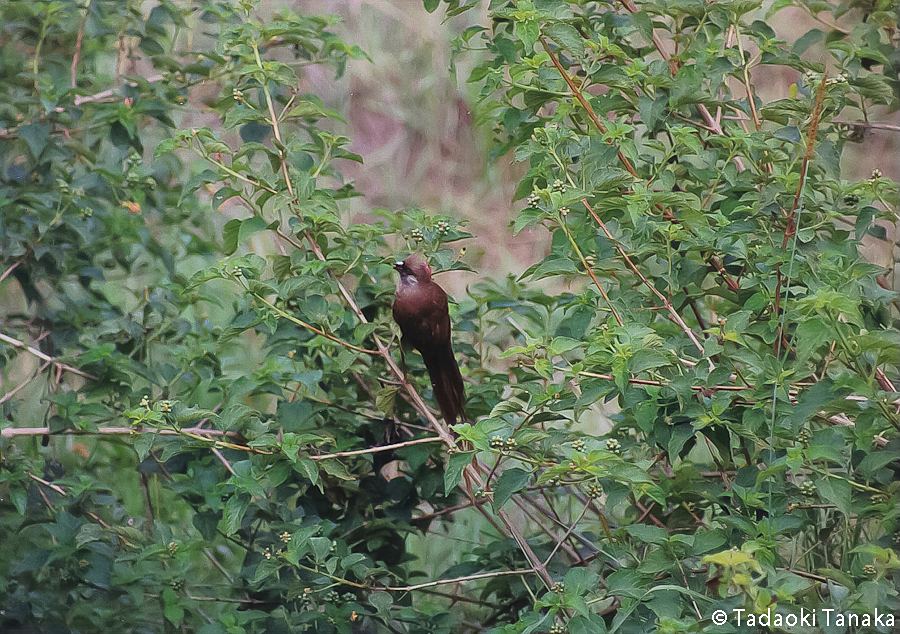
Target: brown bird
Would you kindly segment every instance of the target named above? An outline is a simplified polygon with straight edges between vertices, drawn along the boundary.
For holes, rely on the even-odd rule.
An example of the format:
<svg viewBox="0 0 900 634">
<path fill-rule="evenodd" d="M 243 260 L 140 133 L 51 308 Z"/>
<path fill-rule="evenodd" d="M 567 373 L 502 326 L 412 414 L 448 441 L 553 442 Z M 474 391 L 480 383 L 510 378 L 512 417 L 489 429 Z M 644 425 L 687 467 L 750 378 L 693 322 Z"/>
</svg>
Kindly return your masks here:
<svg viewBox="0 0 900 634">
<path fill-rule="evenodd" d="M 445 422 L 451 425 L 465 420 L 465 393 L 461 374 L 451 344 L 451 330 L 447 294 L 432 278 L 430 265 L 414 253 L 404 261 L 395 262 L 394 267 L 400 275 L 392 308 L 393 316 L 403 335 L 403 343 L 414 347 L 421 355 L 430 377 L 434 393 Z"/>
</svg>

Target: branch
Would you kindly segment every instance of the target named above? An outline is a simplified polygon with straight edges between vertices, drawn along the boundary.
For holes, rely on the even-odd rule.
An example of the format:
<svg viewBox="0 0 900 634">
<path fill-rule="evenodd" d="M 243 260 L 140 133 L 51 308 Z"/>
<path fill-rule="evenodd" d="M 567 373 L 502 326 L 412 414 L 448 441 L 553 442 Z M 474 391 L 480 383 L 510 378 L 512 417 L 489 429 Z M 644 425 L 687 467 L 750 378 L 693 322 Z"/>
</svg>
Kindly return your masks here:
<svg viewBox="0 0 900 634">
<path fill-rule="evenodd" d="M 68 429 L 52 433 L 49 427 L 17 428 L 10 427 L 0 430 L 0 434 L 4 438 L 11 438 L 19 436 L 42 436 L 54 434 L 77 435 L 133 435 L 147 433 L 152 433 L 165 436 L 187 435 L 200 436 L 241 438 L 237 432 L 217 430 L 195 427 L 180 430 L 166 429 L 143 430 L 132 427 L 99 427 L 95 430 Z"/>
<path fill-rule="evenodd" d="M 25 387 L 52 364 L 49 362 L 45 362 L 42 366 L 27 379 L 21 383 L 12 390 L 8 392 L 2 397 L 0 397 L 0 404 L 4 403 Z"/>
<path fill-rule="evenodd" d="M 65 370 L 89 379 L 96 380 L 98 378 L 61 362 L 56 359 L 49 356 L 37 349 L 27 345 L 23 342 L 8 336 L 0 332 L 0 340 L 14 346 L 22 349 L 45 361 L 49 362 Z"/>
<path fill-rule="evenodd" d="M 56 492 L 63 496 L 67 495 L 64 489 L 59 486 L 49 482 L 27 471 L 26 470 L 26 475 L 32 479 L 52 489 Z"/>
<path fill-rule="evenodd" d="M 805 186 L 808 167 L 813 155 L 823 103 L 825 97 L 827 82 L 827 72 L 822 75 L 816 94 L 816 97 L 807 133 L 807 140 L 806 149 L 801 166 L 798 186 L 792 206 L 787 215 L 787 221 L 784 231 L 782 250 L 786 251 L 789 240 L 796 235 L 796 216 L 800 207 L 801 199 Z M 780 262 L 776 267 L 776 283 L 774 304 L 772 313 L 775 318 L 783 317 L 780 310 L 781 290 L 784 282 Z M 778 330 L 773 352 L 777 356 L 787 351 L 789 343 L 784 333 L 783 325 L 785 320 L 781 319 L 778 326 Z"/>
<path fill-rule="evenodd" d="M 89 13 L 88 6 L 84 7 L 81 21 L 76 40 L 74 52 L 70 68 L 70 82 L 73 89 L 77 88 L 77 69 L 80 58 L 87 18 Z"/>
<path fill-rule="evenodd" d="M 440 585 L 464 582 L 474 580 L 504 576 L 521 576 L 534 574 L 534 570 L 513 570 L 511 571 L 500 571 L 475 574 L 456 578 L 433 581 L 409 586 L 402 586 L 396 587 L 392 586 L 374 587 L 370 589 L 377 591 L 392 591 L 407 592 Z"/>
<path fill-rule="evenodd" d="M 639 277 L 642 282 L 663 304 L 677 325 L 679 325 L 688 337 L 702 354 L 705 354 L 703 346 L 697 339 L 693 332 L 686 324 L 674 308 L 669 300 L 652 284 L 645 277 L 631 260 L 617 239 L 611 233 L 606 226 L 593 209 L 585 198 L 581 201 L 609 239 L 615 246 L 617 250 L 632 271 Z M 714 368 L 711 360 L 707 359 L 711 370 Z"/>
<path fill-rule="evenodd" d="M 582 92 L 574 82 L 561 64 L 557 56 L 553 53 L 544 37 L 540 36 L 540 42 L 556 68 L 568 85 L 573 95 L 585 109 L 590 119 L 601 133 L 606 134 L 607 130 L 606 126 L 600 121 L 589 102 L 585 98 Z M 620 150 L 617 150 L 617 155 L 620 161 L 628 172 L 638 179 L 638 175 L 634 168 L 629 161 Z"/>
<path fill-rule="evenodd" d="M 259 300 L 281 317 L 293 322 L 308 330 L 350 349 L 367 354 L 374 355 L 380 354 L 377 350 L 369 350 L 344 341 L 295 317 L 278 307 L 261 295 L 251 292 L 252 296 Z"/>
<path fill-rule="evenodd" d="M 369 454 L 393 450 L 415 445 L 428 443 L 443 442 L 442 437 L 429 437 L 402 442 L 389 445 L 383 445 L 361 450 L 345 451 L 322 455 L 308 456 L 311 460 L 321 460 Z"/>
<path fill-rule="evenodd" d="M 12 273 L 12 271 L 24 262 L 24 258 L 17 261 L 10 266 L 0 277 L 0 282 L 7 278 L 6 277 Z"/>
</svg>

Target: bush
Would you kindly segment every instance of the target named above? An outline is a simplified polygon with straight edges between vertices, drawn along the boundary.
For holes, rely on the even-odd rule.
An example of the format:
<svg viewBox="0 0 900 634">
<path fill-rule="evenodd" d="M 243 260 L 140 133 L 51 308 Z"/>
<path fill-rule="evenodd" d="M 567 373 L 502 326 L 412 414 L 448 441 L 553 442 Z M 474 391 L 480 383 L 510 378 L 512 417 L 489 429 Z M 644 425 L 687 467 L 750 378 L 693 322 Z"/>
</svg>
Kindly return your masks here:
<svg viewBox="0 0 900 634">
<path fill-rule="evenodd" d="M 308 68 L 322 66 L 340 77 L 347 63 L 367 56 L 334 35 L 335 19 L 284 12 L 263 20 L 251 3 L 155 4 L 149 13 L 96 0 L 85 7 L 60 3 L 4 4 L 2 171 L 3 378 L 6 382 L 0 482 L 2 631 L 457 632 L 754 631 L 759 614 L 783 623 L 807 613 L 871 615 L 897 612 L 898 303 L 885 270 L 860 257 L 860 243 L 884 240 L 898 209 L 897 185 L 879 173 L 859 183 L 841 181 L 841 155 L 869 126 L 868 113 L 896 107 L 896 17 L 880 5 L 846 29 L 812 30 L 791 45 L 779 40 L 752 3 L 491 3 L 491 25 L 463 31 L 456 48 L 480 56 L 470 82 L 481 92 L 476 111 L 497 133 L 497 153 L 527 163 L 512 231 L 547 231 L 548 255 L 514 279 L 483 280 L 451 309 L 473 419 L 450 429 L 433 415 L 422 363 L 408 354 L 409 381 L 396 361 L 396 329 L 389 315 L 396 255 L 421 250 L 439 271 L 469 269 L 457 242 L 470 237 L 461 221 L 420 210 L 374 210 L 368 223 L 345 217 L 346 200 L 358 194 L 339 175 L 342 161 L 355 161 L 339 117 L 306 84 Z M 793 74 L 790 96 L 766 102 L 755 95 L 765 65 Z M 810 61 L 815 45 L 828 62 Z M 790 3 L 770 6 L 768 20 Z M 450 2 L 450 15 L 471 7 Z"/>
</svg>

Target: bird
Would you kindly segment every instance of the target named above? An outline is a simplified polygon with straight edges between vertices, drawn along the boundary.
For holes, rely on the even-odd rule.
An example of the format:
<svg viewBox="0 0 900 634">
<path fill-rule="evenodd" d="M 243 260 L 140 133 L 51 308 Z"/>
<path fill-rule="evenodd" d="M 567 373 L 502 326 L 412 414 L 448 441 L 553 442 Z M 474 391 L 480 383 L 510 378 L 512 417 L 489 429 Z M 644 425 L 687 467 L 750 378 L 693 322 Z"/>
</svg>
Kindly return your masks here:
<svg viewBox="0 0 900 634">
<path fill-rule="evenodd" d="M 396 261 L 393 266 L 400 274 L 392 307 L 393 318 L 401 330 L 403 345 L 410 345 L 420 353 L 430 378 L 434 394 L 445 422 L 450 425 L 465 421 L 465 392 L 462 378 L 451 342 L 451 324 L 449 315 L 447 294 L 432 278 L 432 272 L 428 263 L 416 254 L 412 254 L 404 261 Z"/>
</svg>

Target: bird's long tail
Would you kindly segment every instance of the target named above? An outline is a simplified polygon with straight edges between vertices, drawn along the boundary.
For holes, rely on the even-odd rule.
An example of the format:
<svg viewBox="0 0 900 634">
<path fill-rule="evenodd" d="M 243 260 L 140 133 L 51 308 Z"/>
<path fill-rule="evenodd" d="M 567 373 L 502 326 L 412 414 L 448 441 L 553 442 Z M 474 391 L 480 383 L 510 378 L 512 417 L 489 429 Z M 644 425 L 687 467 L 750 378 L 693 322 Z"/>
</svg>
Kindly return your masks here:
<svg viewBox="0 0 900 634">
<path fill-rule="evenodd" d="M 424 362 L 429 374 L 435 396 L 445 422 L 450 425 L 466 421 L 465 406 L 465 393 L 462 377 L 451 345 L 448 341 L 445 347 L 429 350 L 422 354 Z"/>
</svg>

